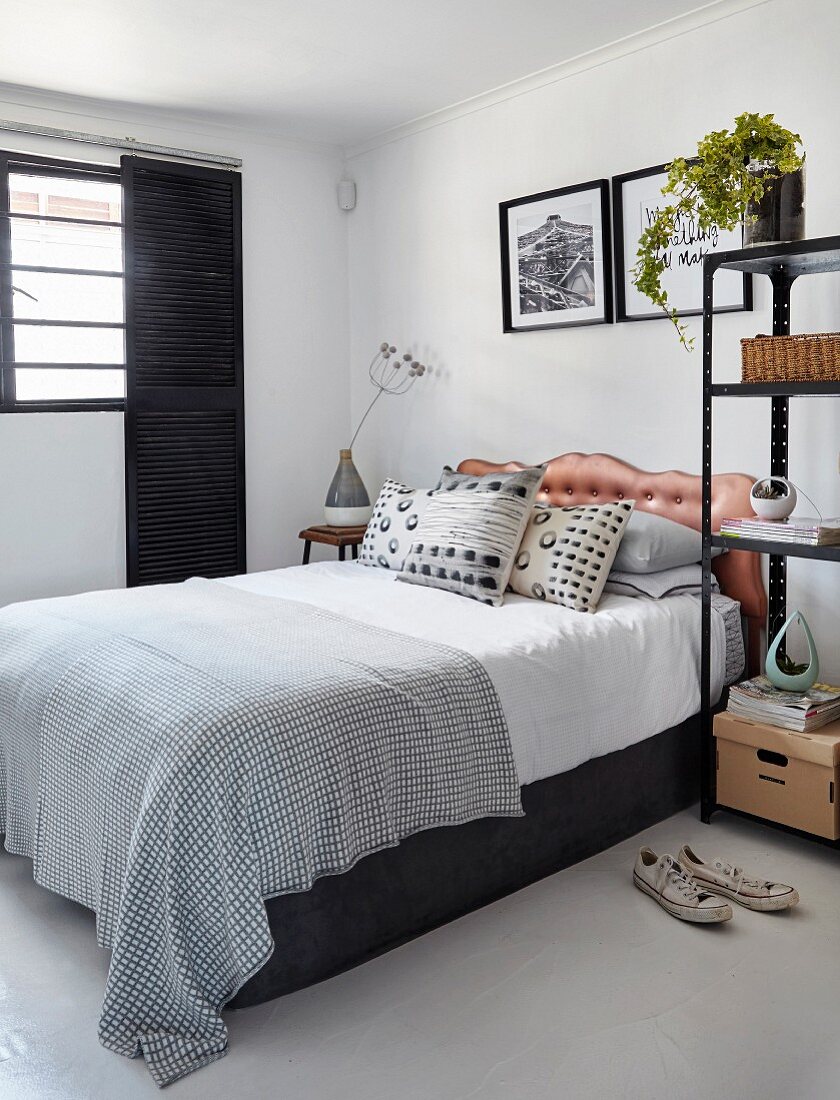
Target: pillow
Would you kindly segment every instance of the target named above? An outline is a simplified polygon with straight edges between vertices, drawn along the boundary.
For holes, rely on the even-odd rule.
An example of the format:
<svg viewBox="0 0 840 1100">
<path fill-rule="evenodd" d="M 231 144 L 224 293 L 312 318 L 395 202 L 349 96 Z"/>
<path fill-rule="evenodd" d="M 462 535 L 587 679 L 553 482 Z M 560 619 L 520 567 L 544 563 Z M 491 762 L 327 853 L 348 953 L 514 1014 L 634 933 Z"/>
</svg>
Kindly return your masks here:
<svg viewBox="0 0 840 1100">
<path fill-rule="evenodd" d="M 544 474 L 543 467 L 507 473 L 494 472 L 479 477 L 460 475 L 444 469 L 440 488 L 429 501 L 415 541 L 406 558 L 399 580 L 439 588 L 496 606 L 502 604 L 515 554 Z"/>
<path fill-rule="evenodd" d="M 580 611 L 595 611 L 634 506 L 633 500 L 605 504 L 552 507 L 541 506 L 534 509 L 515 559 L 510 581 L 512 589 L 522 595 L 552 602 Z"/>
<path fill-rule="evenodd" d="M 615 560 L 615 570 L 631 573 L 652 573 L 700 562 L 702 555 L 702 540 L 700 532 L 661 516 L 637 510 L 630 521 Z M 723 548 L 714 548 L 712 552 L 715 557 Z"/>
<path fill-rule="evenodd" d="M 432 495 L 432 490 L 422 490 L 414 489 L 387 478 L 377 498 L 360 547 L 358 560 L 360 564 L 399 571 L 403 568 L 404 560 L 413 540 L 421 518 Z"/>
<path fill-rule="evenodd" d="M 702 585 L 702 567 L 696 563 L 653 573 L 641 574 L 626 573 L 613 569 L 610 573 L 603 591 L 637 597 L 644 596 L 654 599 L 659 599 L 684 592 L 700 594 Z M 712 591 L 719 591 L 719 585 L 716 577 L 712 574 Z"/>
</svg>

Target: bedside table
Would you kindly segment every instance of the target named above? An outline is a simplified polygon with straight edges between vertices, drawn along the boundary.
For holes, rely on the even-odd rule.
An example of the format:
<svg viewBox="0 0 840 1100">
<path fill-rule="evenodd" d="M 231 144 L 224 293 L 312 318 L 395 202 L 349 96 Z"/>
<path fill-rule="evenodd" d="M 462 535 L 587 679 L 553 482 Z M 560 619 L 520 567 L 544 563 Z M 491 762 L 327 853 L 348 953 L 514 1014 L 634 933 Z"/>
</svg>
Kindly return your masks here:
<svg viewBox="0 0 840 1100">
<path fill-rule="evenodd" d="M 304 546 L 302 564 L 309 565 L 311 546 L 313 542 L 337 547 L 339 560 L 344 562 L 346 546 L 352 547 L 352 556 L 354 560 L 358 558 L 358 547 L 361 543 L 366 529 L 366 525 L 356 526 L 343 526 L 313 525 L 299 532 L 299 538 L 304 540 Z"/>
</svg>

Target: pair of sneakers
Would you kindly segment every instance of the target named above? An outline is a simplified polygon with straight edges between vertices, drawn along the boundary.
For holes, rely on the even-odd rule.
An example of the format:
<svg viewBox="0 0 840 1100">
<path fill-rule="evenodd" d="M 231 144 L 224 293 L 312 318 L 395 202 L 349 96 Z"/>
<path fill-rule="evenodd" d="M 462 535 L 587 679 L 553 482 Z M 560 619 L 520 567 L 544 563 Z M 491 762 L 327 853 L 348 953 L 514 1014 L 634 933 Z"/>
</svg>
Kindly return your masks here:
<svg viewBox="0 0 840 1100">
<path fill-rule="evenodd" d="M 776 911 L 791 908 L 799 902 L 799 894 L 793 887 L 752 877 L 729 861 L 719 858 L 704 863 L 688 846 L 683 846 L 677 859 L 668 853 L 658 856 L 648 847 L 642 847 L 637 857 L 633 875 L 634 884 L 675 918 L 696 923 L 718 923 L 731 920 L 733 913 L 728 899 L 755 911 Z"/>
</svg>

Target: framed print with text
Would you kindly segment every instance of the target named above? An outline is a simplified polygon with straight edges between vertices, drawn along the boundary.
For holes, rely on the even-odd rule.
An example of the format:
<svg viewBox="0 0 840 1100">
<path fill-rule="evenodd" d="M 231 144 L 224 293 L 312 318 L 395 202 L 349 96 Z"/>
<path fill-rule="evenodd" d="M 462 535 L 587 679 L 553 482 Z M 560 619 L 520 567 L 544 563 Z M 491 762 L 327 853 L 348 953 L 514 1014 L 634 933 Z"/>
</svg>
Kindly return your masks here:
<svg viewBox="0 0 840 1100">
<path fill-rule="evenodd" d="M 613 177 L 612 188 L 616 282 L 616 318 L 618 322 L 664 318 L 665 314 L 632 284 L 630 270 L 636 262 L 639 239 L 643 230 L 649 226 L 656 213 L 668 200 L 661 192 L 667 181 L 667 164 Z M 670 304 L 681 317 L 702 314 L 702 258 L 708 253 L 741 249 L 741 228 L 724 231 L 715 226 L 709 231 L 700 231 L 695 219 L 681 217 L 673 228 L 670 247 L 664 257 L 666 268 L 661 279 Z M 715 277 L 715 313 L 752 310 L 752 282 L 750 274 L 719 269 Z"/>
</svg>

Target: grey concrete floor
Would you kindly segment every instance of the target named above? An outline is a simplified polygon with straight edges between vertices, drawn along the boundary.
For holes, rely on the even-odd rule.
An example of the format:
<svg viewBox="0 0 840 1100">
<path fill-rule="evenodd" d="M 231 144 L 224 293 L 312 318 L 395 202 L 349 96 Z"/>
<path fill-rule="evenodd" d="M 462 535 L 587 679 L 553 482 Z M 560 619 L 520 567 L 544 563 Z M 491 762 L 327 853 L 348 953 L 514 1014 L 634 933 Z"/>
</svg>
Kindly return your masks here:
<svg viewBox="0 0 840 1100">
<path fill-rule="evenodd" d="M 280 1100 L 540 1100 L 564 1098 L 834 1098 L 840 1091 L 840 858 L 827 849 L 720 814 L 710 828 L 684 812 L 631 840 L 335 979 L 268 1005 L 229 1014 L 230 1050 L 228 1057 L 168 1088 L 172 1100 L 276 1097 Z M 108 956 L 96 946 L 91 914 L 33 885 L 28 861 L 1 853 L 0 866 L 0 1097 L 129 1100 L 158 1094 L 141 1061 L 125 1060 L 99 1047 L 96 1032 Z M 633 854 L 641 842 L 674 854 L 685 841 L 703 855 L 732 857 L 764 876 L 794 883 L 803 897 L 799 908 L 787 914 L 754 914 L 739 908 L 725 926 L 699 927 L 676 922 L 631 886 Z"/>
</svg>

